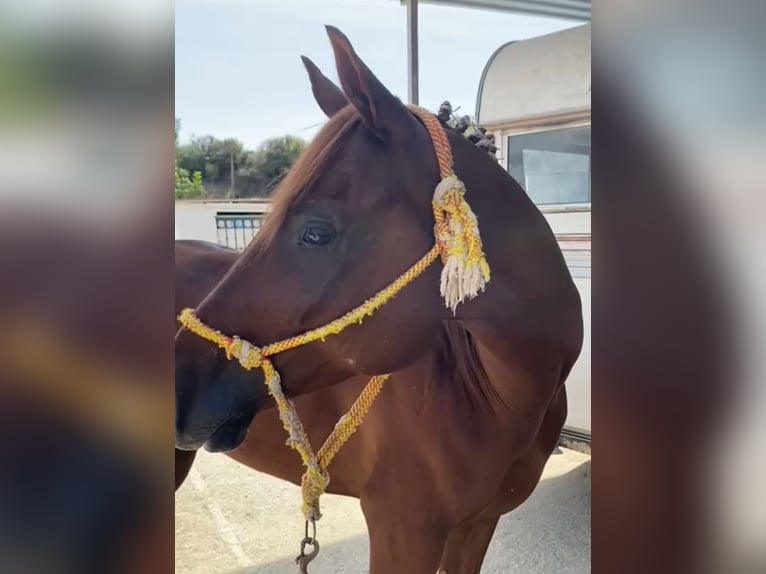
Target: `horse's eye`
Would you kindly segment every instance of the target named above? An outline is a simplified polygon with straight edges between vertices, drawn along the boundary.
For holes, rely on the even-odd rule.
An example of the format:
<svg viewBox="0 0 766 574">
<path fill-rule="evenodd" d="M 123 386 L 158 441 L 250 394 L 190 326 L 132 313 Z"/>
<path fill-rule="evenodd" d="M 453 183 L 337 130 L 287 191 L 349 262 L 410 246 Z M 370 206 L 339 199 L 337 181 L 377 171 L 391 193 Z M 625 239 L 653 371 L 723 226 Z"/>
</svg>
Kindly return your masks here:
<svg viewBox="0 0 766 574">
<path fill-rule="evenodd" d="M 303 230 L 301 241 L 305 244 L 311 246 L 328 246 L 335 238 L 335 231 L 328 226 L 319 224 L 311 224 Z"/>
</svg>

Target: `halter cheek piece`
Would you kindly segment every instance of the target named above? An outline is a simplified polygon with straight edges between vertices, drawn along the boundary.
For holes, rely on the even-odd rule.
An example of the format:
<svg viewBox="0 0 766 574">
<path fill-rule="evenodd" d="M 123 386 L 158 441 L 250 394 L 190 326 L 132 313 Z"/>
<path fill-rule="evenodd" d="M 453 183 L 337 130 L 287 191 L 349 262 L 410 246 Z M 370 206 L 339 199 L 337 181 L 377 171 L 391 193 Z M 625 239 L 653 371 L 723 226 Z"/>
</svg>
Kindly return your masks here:
<svg viewBox="0 0 766 574">
<path fill-rule="evenodd" d="M 490 280 L 490 270 L 484 254 L 476 217 L 465 199 L 465 185 L 453 172 L 451 150 L 446 135 L 437 118 L 425 109 L 415 106 L 407 106 L 426 127 L 432 141 L 439 167 L 441 179 L 435 190 L 433 202 L 435 245 L 422 258 L 389 285 L 357 307 L 326 325 L 260 348 L 236 336 L 227 336 L 202 322 L 191 309 L 183 309 L 178 319 L 186 329 L 222 348 L 229 359 L 236 359 L 244 369 L 262 368 L 269 394 L 275 399 L 282 423 L 289 436 L 287 444 L 299 453 L 306 469 L 302 478 L 303 511 L 307 521 L 315 522 L 321 517 L 319 499 L 329 484 L 328 466 L 341 447 L 358 428 L 389 375 L 385 374 L 373 377 L 347 413 L 339 421 L 317 454 L 314 453 L 292 402 L 285 397 L 279 375 L 269 357 L 288 350 L 338 334 L 350 325 L 360 323 L 388 301 L 421 274 L 440 256 L 443 263 L 440 291 L 446 305 L 454 313 L 458 304 L 479 294 Z"/>
</svg>

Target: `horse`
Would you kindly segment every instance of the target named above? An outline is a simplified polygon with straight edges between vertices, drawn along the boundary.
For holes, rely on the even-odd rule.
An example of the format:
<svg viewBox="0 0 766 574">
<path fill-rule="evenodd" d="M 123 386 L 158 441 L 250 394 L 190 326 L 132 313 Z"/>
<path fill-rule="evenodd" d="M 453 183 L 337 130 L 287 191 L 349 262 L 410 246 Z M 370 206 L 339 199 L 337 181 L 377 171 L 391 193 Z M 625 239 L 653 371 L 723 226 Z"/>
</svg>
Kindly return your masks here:
<svg viewBox="0 0 766 574">
<path fill-rule="evenodd" d="M 275 355 L 272 363 L 284 380 L 284 392 L 295 400 L 311 441 L 331 431 L 335 418 L 373 375 L 392 374 L 366 419 L 332 464 L 328 492 L 359 497 L 370 536 L 370 573 L 431 574 L 438 570 L 458 574 L 478 573 L 499 517 L 517 507 L 532 493 L 555 446 L 567 414 L 564 383 L 581 350 L 583 332 L 580 298 L 550 226 L 519 185 L 485 153 L 459 135 L 447 132 L 455 167 L 477 218 L 491 277 L 481 294 L 447 308 L 439 295 L 440 270 L 432 264 L 375 314 L 337 334 Z M 390 283 L 434 245 L 433 191 L 442 174 L 425 124 L 375 77 L 340 30 L 327 26 L 342 92 L 304 57 L 316 102 L 330 117 L 275 192 L 273 208 L 257 236 L 195 308 L 194 315 L 203 323 L 257 345 L 283 339 L 327 323 Z M 221 451 L 241 462 L 298 484 L 301 462 L 279 441 L 269 442 L 269 429 L 279 429 L 262 373 L 248 372 L 208 341 L 182 326 L 176 334 L 176 448 Z"/>
<path fill-rule="evenodd" d="M 239 255 L 237 251 L 208 242 L 193 240 L 175 240 L 175 311 L 177 315 L 185 307 L 198 304 L 223 276 Z M 196 451 L 192 450 L 183 450 L 175 448 L 175 490 L 177 491 L 184 482 L 194 462 Z"/>
</svg>

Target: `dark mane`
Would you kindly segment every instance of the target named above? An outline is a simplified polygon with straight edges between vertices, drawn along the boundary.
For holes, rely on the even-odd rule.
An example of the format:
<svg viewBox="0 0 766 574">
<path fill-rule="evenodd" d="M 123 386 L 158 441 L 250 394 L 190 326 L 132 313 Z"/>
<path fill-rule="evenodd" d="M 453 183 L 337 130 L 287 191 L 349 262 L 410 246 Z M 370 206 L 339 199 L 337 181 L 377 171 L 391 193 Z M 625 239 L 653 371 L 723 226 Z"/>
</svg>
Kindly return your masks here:
<svg viewBox="0 0 766 574">
<path fill-rule="evenodd" d="M 292 206 L 311 190 L 331 160 L 339 150 L 345 138 L 361 120 L 355 109 L 349 105 L 338 112 L 326 123 L 310 144 L 302 153 L 273 194 L 272 208 L 265 220 L 263 226 L 251 243 L 247 250 L 261 250 L 269 244 L 288 215 Z"/>
</svg>

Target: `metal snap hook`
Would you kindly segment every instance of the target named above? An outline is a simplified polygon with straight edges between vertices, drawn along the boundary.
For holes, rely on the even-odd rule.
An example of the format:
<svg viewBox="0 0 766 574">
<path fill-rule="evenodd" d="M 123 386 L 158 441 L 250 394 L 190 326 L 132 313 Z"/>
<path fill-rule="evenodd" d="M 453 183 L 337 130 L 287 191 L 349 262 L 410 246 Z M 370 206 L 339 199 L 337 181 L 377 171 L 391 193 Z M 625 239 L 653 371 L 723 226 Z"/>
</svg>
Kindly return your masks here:
<svg viewBox="0 0 766 574">
<path fill-rule="evenodd" d="M 299 574 L 308 574 L 308 564 L 315 559 L 319 552 L 320 548 L 318 541 L 314 538 L 306 537 L 301 542 L 300 549 L 300 553 L 295 560 L 299 567 Z M 312 550 L 308 553 L 306 553 L 306 546 L 312 546 Z"/>
<path fill-rule="evenodd" d="M 295 560 L 299 567 L 299 574 L 308 574 L 308 564 L 315 559 L 319 552 L 320 547 L 318 542 L 316 539 L 316 520 L 306 520 L 305 523 L 304 534 L 304 538 L 301 542 L 300 547 L 300 553 Z M 309 524 L 311 524 L 312 530 L 312 535 L 309 537 Z M 310 552 L 306 552 L 306 546 L 311 546 L 312 548 Z"/>
</svg>

